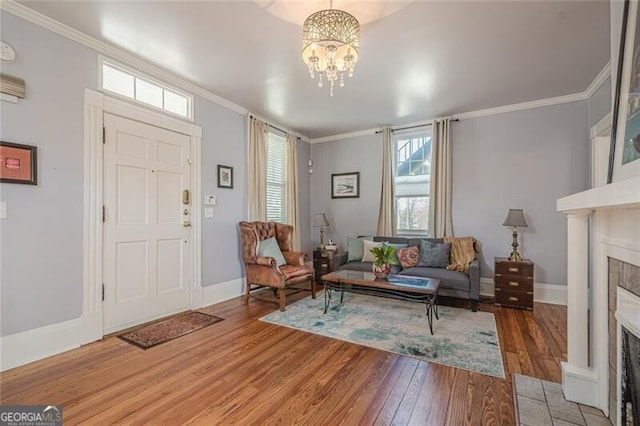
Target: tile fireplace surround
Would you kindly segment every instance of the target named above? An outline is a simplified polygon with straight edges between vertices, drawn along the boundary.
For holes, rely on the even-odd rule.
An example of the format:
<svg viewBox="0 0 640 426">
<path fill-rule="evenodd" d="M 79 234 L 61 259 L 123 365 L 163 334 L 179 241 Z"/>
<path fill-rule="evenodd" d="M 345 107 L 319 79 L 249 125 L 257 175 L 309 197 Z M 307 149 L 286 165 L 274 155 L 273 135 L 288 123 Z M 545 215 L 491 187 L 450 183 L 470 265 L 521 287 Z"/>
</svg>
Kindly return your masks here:
<svg viewBox="0 0 640 426">
<path fill-rule="evenodd" d="M 567 215 L 567 355 L 568 361 L 562 364 L 562 388 L 566 399 L 598 408 L 608 415 L 613 424 L 620 424 L 620 325 L 637 335 L 640 331 L 640 292 L 633 293 L 640 285 L 636 268 L 640 268 L 640 177 L 602 186 L 557 200 L 557 209 Z M 610 291 L 610 276 L 619 281 L 612 282 Z M 610 307 L 610 298 L 616 301 Z M 609 269 L 610 264 L 619 269 Z M 615 399 L 610 406 L 610 396 Z"/>
</svg>

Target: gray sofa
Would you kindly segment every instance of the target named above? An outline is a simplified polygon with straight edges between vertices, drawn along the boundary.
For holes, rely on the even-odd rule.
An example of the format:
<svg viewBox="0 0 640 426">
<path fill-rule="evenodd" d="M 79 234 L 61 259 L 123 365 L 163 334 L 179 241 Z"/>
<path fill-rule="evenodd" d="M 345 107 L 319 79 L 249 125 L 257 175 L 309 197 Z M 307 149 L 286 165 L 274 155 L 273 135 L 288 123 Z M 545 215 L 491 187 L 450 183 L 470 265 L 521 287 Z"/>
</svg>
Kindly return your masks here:
<svg viewBox="0 0 640 426">
<path fill-rule="evenodd" d="M 431 278 L 440 279 L 439 295 L 461 298 L 470 300 L 471 304 L 471 311 L 476 311 L 479 298 L 480 280 L 480 264 L 477 257 L 470 265 L 469 275 L 462 272 L 448 270 L 444 268 L 414 267 L 403 269 L 400 265 L 392 266 L 391 273 L 398 274 Z M 339 269 L 366 271 L 372 271 L 372 262 L 361 262 L 355 261 L 347 262 L 348 257 L 348 253 L 342 253 L 337 257 Z M 406 244 L 409 246 L 420 246 L 422 240 L 428 240 L 434 242 L 443 242 L 442 238 L 412 238 L 390 237 L 373 237 L 373 240 L 380 242 L 384 241 L 393 244 Z"/>
</svg>

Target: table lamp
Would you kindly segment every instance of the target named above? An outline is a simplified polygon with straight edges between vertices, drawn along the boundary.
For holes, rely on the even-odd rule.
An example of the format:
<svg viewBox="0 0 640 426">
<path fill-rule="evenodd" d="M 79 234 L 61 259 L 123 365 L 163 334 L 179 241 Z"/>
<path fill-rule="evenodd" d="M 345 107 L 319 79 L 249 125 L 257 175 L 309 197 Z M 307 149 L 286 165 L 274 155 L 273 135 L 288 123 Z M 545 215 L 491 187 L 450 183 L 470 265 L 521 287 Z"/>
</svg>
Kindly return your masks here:
<svg viewBox="0 0 640 426">
<path fill-rule="evenodd" d="M 324 228 L 329 226 L 329 223 L 326 218 L 325 213 L 317 213 L 315 217 L 314 223 L 313 226 L 315 227 L 319 227 L 320 229 L 320 248 L 323 249 L 325 248 L 324 241 Z"/>
<path fill-rule="evenodd" d="M 509 226 L 513 227 L 513 240 L 512 244 L 513 250 L 509 258 L 509 261 L 514 262 L 521 262 L 522 259 L 518 251 L 518 238 L 517 227 L 528 227 L 524 217 L 523 209 L 509 209 L 508 214 L 502 226 Z"/>
</svg>

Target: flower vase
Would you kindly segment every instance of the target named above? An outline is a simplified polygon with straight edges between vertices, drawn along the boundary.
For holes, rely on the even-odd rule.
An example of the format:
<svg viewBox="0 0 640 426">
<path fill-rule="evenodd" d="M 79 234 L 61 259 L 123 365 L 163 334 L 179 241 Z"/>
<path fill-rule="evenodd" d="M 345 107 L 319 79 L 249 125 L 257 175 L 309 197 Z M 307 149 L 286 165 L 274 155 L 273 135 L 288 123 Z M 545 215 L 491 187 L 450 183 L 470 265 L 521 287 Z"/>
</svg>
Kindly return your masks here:
<svg viewBox="0 0 640 426">
<path fill-rule="evenodd" d="M 377 279 L 385 279 L 390 274 L 391 266 L 390 264 L 384 264 L 380 266 L 376 266 L 374 263 L 373 267 L 373 271 Z"/>
</svg>

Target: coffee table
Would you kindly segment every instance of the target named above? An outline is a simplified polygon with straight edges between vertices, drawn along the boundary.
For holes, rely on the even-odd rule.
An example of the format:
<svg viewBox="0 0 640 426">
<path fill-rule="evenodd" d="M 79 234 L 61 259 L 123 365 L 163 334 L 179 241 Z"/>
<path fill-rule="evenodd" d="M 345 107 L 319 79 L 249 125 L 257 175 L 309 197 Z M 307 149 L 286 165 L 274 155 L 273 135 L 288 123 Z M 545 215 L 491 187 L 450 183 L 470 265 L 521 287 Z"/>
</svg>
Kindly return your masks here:
<svg viewBox="0 0 640 426">
<path fill-rule="evenodd" d="M 340 303 L 343 303 L 344 292 L 348 292 L 379 296 L 425 303 L 427 316 L 430 330 L 433 336 L 433 314 L 438 320 L 437 297 L 440 281 L 436 279 L 399 275 L 390 275 L 385 279 L 378 279 L 373 272 L 341 270 L 321 276 L 324 285 L 325 301 L 324 313 L 326 314 L 330 304 L 332 290 L 340 291 Z"/>
</svg>

